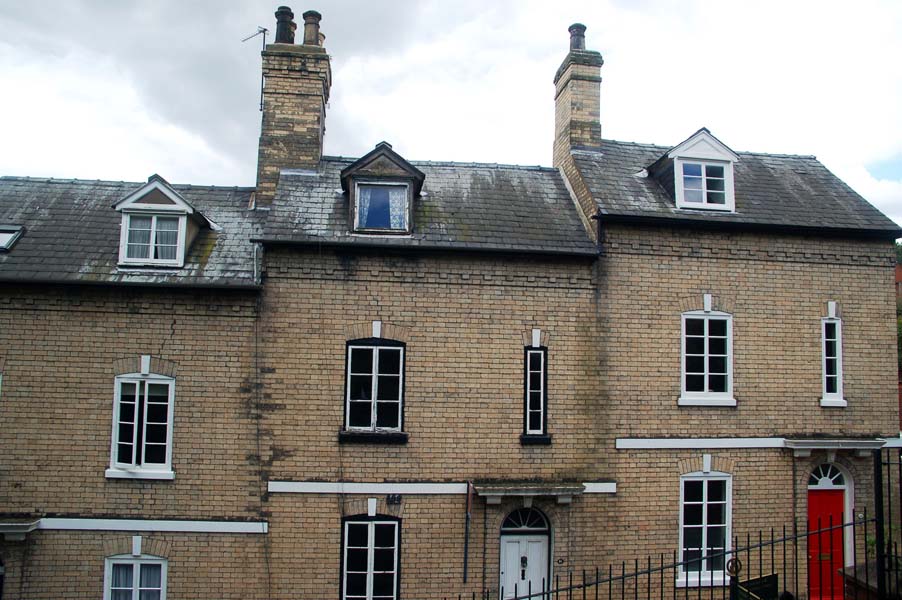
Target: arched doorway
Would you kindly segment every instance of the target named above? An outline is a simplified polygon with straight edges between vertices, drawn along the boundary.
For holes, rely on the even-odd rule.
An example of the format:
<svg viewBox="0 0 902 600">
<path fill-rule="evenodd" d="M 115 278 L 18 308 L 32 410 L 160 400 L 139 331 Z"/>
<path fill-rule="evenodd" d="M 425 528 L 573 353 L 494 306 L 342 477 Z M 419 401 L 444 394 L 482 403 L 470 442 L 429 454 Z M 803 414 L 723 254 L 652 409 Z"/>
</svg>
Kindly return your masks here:
<svg viewBox="0 0 902 600">
<path fill-rule="evenodd" d="M 515 589 L 517 595 L 525 595 L 530 589 L 535 592 L 549 587 L 550 535 L 550 526 L 547 517 L 540 511 L 534 508 L 520 508 L 510 513 L 502 523 L 500 534 L 500 578 L 501 598 L 506 599 L 515 597 Z"/>
<path fill-rule="evenodd" d="M 851 555 L 850 545 L 853 541 L 849 532 L 841 525 L 852 521 L 850 497 L 852 486 L 848 473 L 834 463 L 825 463 L 815 467 L 809 475 L 808 486 L 808 523 L 809 531 L 820 531 L 808 538 L 808 566 L 810 594 L 812 599 L 843 598 L 843 582 L 838 570 L 847 564 L 847 560 Z"/>
</svg>

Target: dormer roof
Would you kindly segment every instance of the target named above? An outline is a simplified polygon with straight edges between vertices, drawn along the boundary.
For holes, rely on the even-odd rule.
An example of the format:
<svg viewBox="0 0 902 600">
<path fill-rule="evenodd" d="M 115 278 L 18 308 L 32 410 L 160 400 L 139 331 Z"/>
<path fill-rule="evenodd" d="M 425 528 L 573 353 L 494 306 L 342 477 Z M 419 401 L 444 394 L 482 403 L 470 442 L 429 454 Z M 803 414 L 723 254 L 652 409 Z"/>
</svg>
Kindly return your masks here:
<svg viewBox="0 0 902 600">
<path fill-rule="evenodd" d="M 688 138 L 670 149 L 666 156 L 670 158 L 687 158 L 703 160 L 715 160 L 736 162 L 740 160 L 739 156 L 717 138 L 707 129 L 707 128 L 703 127 Z"/>
<path fill-rule="evenodd" d="M 202 227 L 210 227 L 210 221 L 179 193 L 161 176 L 153 173 L 148 179 L 146 184 L 131 192 L 112 205 L 116 211 L 125 212 L 174 213 L 188 215 Z"/>
<path fill-rule="evenodd" d="M 383 141 L 376 145 L 374 149 L 341 170 L 340 175 L 341 186 L 344 192 L 348 192 L 351 178 L 361 177 L 407 180 L 413 184 L 413 191 L 414 197 L 418 196 L 422 188 L 425 178 L 425 174 L 392 149 L 392 145 L 387 142 Z"/>
</svg>

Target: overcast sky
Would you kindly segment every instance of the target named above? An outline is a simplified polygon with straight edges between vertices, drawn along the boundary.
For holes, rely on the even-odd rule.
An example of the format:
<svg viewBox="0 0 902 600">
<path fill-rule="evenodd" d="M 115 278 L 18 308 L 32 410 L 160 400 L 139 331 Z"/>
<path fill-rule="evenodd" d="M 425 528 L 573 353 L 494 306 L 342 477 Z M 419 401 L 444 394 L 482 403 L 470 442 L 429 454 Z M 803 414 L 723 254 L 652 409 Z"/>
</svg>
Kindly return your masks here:
<svg viewBox="0 0 902 600">
<path fill-rule="evenodd" d="M 814 155 L 867 199 L 902 224 L 902 1 L 786 1 L 604 0 L 543 2 L 523 0 L 401 0 L 389 2 L 321 0 L 310 5 L 293 4 L 297 22 L 305 9 L 319 9 L 333 68 L 332 95 L 327 114 L 326 154 L 359 156 L 384 139 L 408 159 L 550 165 L 553 129 L 553 74 L 568 50 L 568 25 L 579 20 L 587 26 L 587 48 L 602 52 L 601 116 L 603 137 L 673 146 L 704 125 L 733 150 Z M 260 37 L 241 43 L 261 25 L 274 32 L 276 1 L 166 0 L 49 0 L 38 3 L 0 0 L 0 174 L 141 181 L 156 171 L 174 183 L 254 185 L 259 128 Z"/>
</svg>

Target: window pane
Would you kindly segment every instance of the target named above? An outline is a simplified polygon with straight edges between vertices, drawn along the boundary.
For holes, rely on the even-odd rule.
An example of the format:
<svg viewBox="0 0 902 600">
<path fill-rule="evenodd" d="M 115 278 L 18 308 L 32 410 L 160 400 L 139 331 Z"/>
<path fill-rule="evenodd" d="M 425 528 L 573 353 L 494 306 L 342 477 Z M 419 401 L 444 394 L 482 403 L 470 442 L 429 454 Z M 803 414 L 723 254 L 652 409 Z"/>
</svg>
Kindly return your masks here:
<svg viewBox="0 0 902 600">
<path fill-rule="evenodd" d="M 400 400 L 400 377 L 395 375 L 389 375 L 387 376 L 381 375 L 378 377 L 377 398 L 379 400 Z"/>
<path fill-rule="evenodd" d="M 707 202 L 710 204 L 716 204 L 720 205 L 725 204 L 725 196 L 724 192 L 716 191 L 707 191 Z"/>
<path fill-rule="evenodd" d="M 829 339 L 836 339 L 836 324 L 832 322 L 825 322 L 825 336 Z"/>
<path fill-rule="evenodd" d="M 709 549 L 718 550 L 723 550 L 725 547 L 725 534 L 726 528 L 722 526 L 716 527 L 709 527 L 707 533 L 707 540 Z"/>
<path fill-rule="evenodd" d="M 542 384 L 542 378 L 541 373 L 529 373 L 529 386 L 530 390 L 541 390 Z"/>
<path fill-rule="evenodd" d="M 708 504 L 707 509 L 707 523 L 716 525 L 725 523 L 725 504 L 715 503 L 713 504 Z"/>
<path fill-rule="evenodd" d="M 529 355 L 529 370 L 534 371 L 540 371 L 542 368 L 542 357 L 541 353 L 535 352 L 531 352 Z"/>
<path fill-rule="evenodd" d="M 167 425 L 157 425 L 147 424 L 145 428 L 146 436 L 145 442 L 155 444 L 165 443 L 167 436 Z"/>
<path fill-rule="evenodd" d="M 126 590 L 112 590 L 111 595 L 111 600 L 132 600 L 132 589 Z"/>
<path fill-rule="evenodd" d="M 381 228 L 386 229 L 391 227 L 390 211 L 389 190 L 386 186 L 360 186 L 358 191 L 360 192 L 360 197 L 358 201 L 358 209 L 360 213 L 359 221 L 364 228 Z"/>
<path fill-rule="evenodd" d="M 353 348 L 351 351 L 351 373 L 370 374 L 372 371 L 373 349 L 369 348 Z"/>
<path fill-rule="evenodd" d="M 371 427 L 372 425 L 371 418 L 372 406 L 370 402 L 351 402 L 349 408 L 349 427 Z"/>
<path fill-rule="evenodd" d="M 147 444 L 149 445 L 145 445 L 144 454 L 144 463 L 149 464 L 166 464 L 166 445 Z"/>
<path fill-rule="evenodd" d="M 711 178 L 718 178 L 723 179 L 724 175 L 724 167 L 716 165 L 706 165 L 706 177 Z"/>
<path fill-rule="evenodd" d="M 723 192 L 724 190 L 724 183 L 725 183 L 723 179 L 707 179 L 706 183 L 707 189 L 710 193 L 712 191 Z"/>
<path fill-rule="evenodd" d="M 131 444 L 134 440 L 134 425 L 130 423 L 120 422 L 118 429 L 118 439 L 120 443 L 126 443 Z"/>
<path fill-rule="evenodd" d="M 711 502 L 726 501 L 726 481 L 722 480 L 710 480 L 707 482 L 708 490 L 708 501 Z"/>
<path fill-rule="evenodd" d="M 122 443 L 120 442 L 117 446 L 117 462 L 122 463 L 129 464 L 133 464 L 133 452 L 132 454 L 133 445 L 129 443 Z"/>
<path fill-rule="evenodd" d="M 375 524 L 375 547 L 390 548 L 394 548 L 395 540 L 395 533 L 396 525 L 392 523 Z"/>
<path fill-rule="evenodd" d="M 702 525 L 703 505 L 699 504 L 685 504 L 683 512 L 684 518 L 683 523 L 686 525 Z"/>
<path fill-rule="evenodd" d="M 701 571 L 701 558 L 702 554 L 701 550 L 684 550 L 682 556 L 682 560 L 687 563 L 683 566 L 684 571 L 689 572 L 697 572 Z"/>
<path fill-rule="evenodd" d="M 720 374 L 726 374 L 726 361 L 724 357 L 710 357 L 708 363 L 709 361 L 709 373 Z"/>
<path fill-rule="evenodd" d="M 836 362 L 837 362 L 835 358 L 829 358 L 825 361 L 827 376 L 833 376 L 837 374 L 836 366 Z"/>
<path fill-rule="evenodd" d="M 529 414 L 529 431 L 542 431 L 542 416 L 541 412 L 537 411 L 531 411 Z"/>
<path fill-rule="evenodd" d="M 703 500 L 703 488 L 704 482 L 700 481 L 684 481 L 684 502 L 699 502 Z"/>
<path fill-rule="evenodd" d="M 161 590 L 140 590 L 139 600 L 159 600 L 161 597 Z"/>
<path fill-rule="evenodd" d="M 178 227 L 179 219 L 170 217 L 157 217 L 157 232 L 178 232 Z"/>
<path fill-rule="evenodd" d="M 726 355 L 726 338 L 709 338 L 709 354 L 720 355 Z"/>
<path fill-rule="evenodd" d="M 684 201 L 694 203 L 702 203 L 703 199 L 703 192 L 700 190 L 684 189 Z"/>
<path fill-rule="evenodd" d="M 825 345 L 826 355 L 829 357 L 835 358 L 837 356 L 836 347 L 836 341 L 826 341 Z"/>
<path fill-rule="evenodd" d="M 699 177 L 684 177 L 684 189 L 687 191 L 691 190 L 694 191 L 700 191 L 702 188 L 702 179 Z"/>
<path fill-rule="evenodd" d="M 150 423 L 168 423 L 168 404 L 147 404 L 147 421 Z"/>
<path fill-rule="evenodd" d="M 686 373 L 704 373 L 704 357 L 700 356 L 687 356 L 686 361 Z"/>
<path fill-rule="evenodd" d="M 399 426 L 399 412 L 400 404 L 396 402 L 377 402 L 376 427 L 397 429 Z"/>
<path fill-rule="evenodd" d="M 348 534 L 347 541 L 347 547 L 361 547 L 365 548 L 367 546 L 368 532 L 368 525 L 365 523 L 347 523 L 347 530 Z"/>
<path fill-rule="evenodd" d="M 529 404 L 528 406 L 529 410 L 541 410 L 542 406 L 542 396 L 541 392 L 529 392 Z"/>
<path fill-rule="evenodd" d="M 704 319 L 685 319 L 686 335 L 694 335 L 699 336 L 704 335 Z"/>
<path fill-rule="evenodd" d="M 146 564 L 140 566 L 140 587 L 145 588 L 161 588 L 161 565 L 155 564 Z"/>
<path fill-rule="evenodd" d="M 709 554 L 712 557 L 707 560 L 707 569 L 710 571 L 722 571 L 724 567 L 725 554 L 722 554 L 724 549 L 720 548 L 721 549 L 709 549 Z"/>
<path fill-rule="evenodd" d="M 119 415 L 120 423 L 134 423 L 135 408 L 135 404 L 132 402 L 121 402 L 119 409 Z"/>
<path fill-rule="evenodd" d="M 394 586 L 394 574 L 390 573 L 386 573 L 382 574 L 373 574 L 373 598 L 390 598 L 393 596 Z"/>
<path fill-rule="evenodd" d="M 696 337 L 686 337 L 686 354 L 693 354 L 697 355 L 704 354 L 704 338 Z"/>
<path fill-rule="evenodd" d="M 350 379 L 350 385 L 349 396 L 351 400 L 371 400 L 372 390 L 372 377 L 368 375 L 352 375 Z"/>
<path fill-rule="evenodd" d="M 683 176 L 693 176 L 702 177 L 702 165 L 697 163 L 683 163 Z"/>
<path fill-rule="evenodd" d="M 346 581 L 347 583 L 346 592 L 348 596 L 352 596 L 365 597 L 366 589 L 367 573 L 362 573 L 356 574 L 350 573 L 346 573 Z"/>
<path fill-rule="evenodd" d="M 686 375 L 686 391 L 700 392 L 705 391 L 705 379 L 703 375 Z"/>
<path fill-rule="evenodd" d="M 727 380 L 726 376 L 722 375 L 709 375 L 709 391 L 714 392 L 718 392 L 722 393 L 727 391 Z"/>
<path fill-rule="evenodd" d="M 727 330 L 727 324 L 726 320 L 720 319 L 709 319 L 708 323 L 709 327 L 709 336 L 718 336 L 722 337 L 726 336 Z"/>
<path fill-rule="evenodd" d="M 152 383 L 147 385 L 148 391 L 148 399 L 150 402 L 163 403 L 167 403 L 169 395 L 169 384 L 156 384 Z"/>
<path fill-rule="evenodd" d="M 391 349 L 381 348 L 379 349 L 378 370 L 379 374 L 400 374 L 401 356 L 401 349 Z"/>
<path fill-rule="evenodd" d="M 114 564 L 112 567 L 112 588 L 131 588 L 133 584 L 133 568 L 131 564 Z"/>
<path fill-rule="evenodd" d="M 346 570 L 348 573 L 359 572 L 366 572 L 368 564 L 368 550 L 365 548 L 348 548 L 346 551 Z"/>
<path fill-rule="evenodd" d="M 394 548 L 387 548 L 385 549 L 378 549 L 374 550 L 374 563 L 373 567 L 375 571 L 394 571 Z"/>
<path fill-rule="evenodd" d="M 702 545 L 702 528 L 698 527 L 685 527 L 683 534 L 683 549 L 700 549 Z"/>
<path fill-rule="evenodd" d="M 827 377 L 826 382 L 826 392 L 829 394 L 837 394 L 837 377 Z"/>
</svg>

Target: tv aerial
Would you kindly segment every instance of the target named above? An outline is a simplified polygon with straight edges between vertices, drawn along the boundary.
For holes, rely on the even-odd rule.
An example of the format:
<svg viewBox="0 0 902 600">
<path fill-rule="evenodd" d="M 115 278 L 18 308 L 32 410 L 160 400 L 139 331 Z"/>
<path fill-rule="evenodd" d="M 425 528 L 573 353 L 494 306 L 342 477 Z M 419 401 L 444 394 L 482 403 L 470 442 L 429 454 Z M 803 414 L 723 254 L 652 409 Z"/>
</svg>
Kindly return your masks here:
<svg viewBox="0 0 902 600">
<path fill-rule="evenodd" d="M 242 43 L 250 40 L 257 36 L 262 34 L 262 50 L 265 51 L 266 45 L 266 36 L 269 30 L 258 25 L 256 32 L 249 36 L 241 40 Z M 264 78 L 261 71 L 260 101 L 259 110 L 263 112 L 263 100 Z"/>
</svg>

